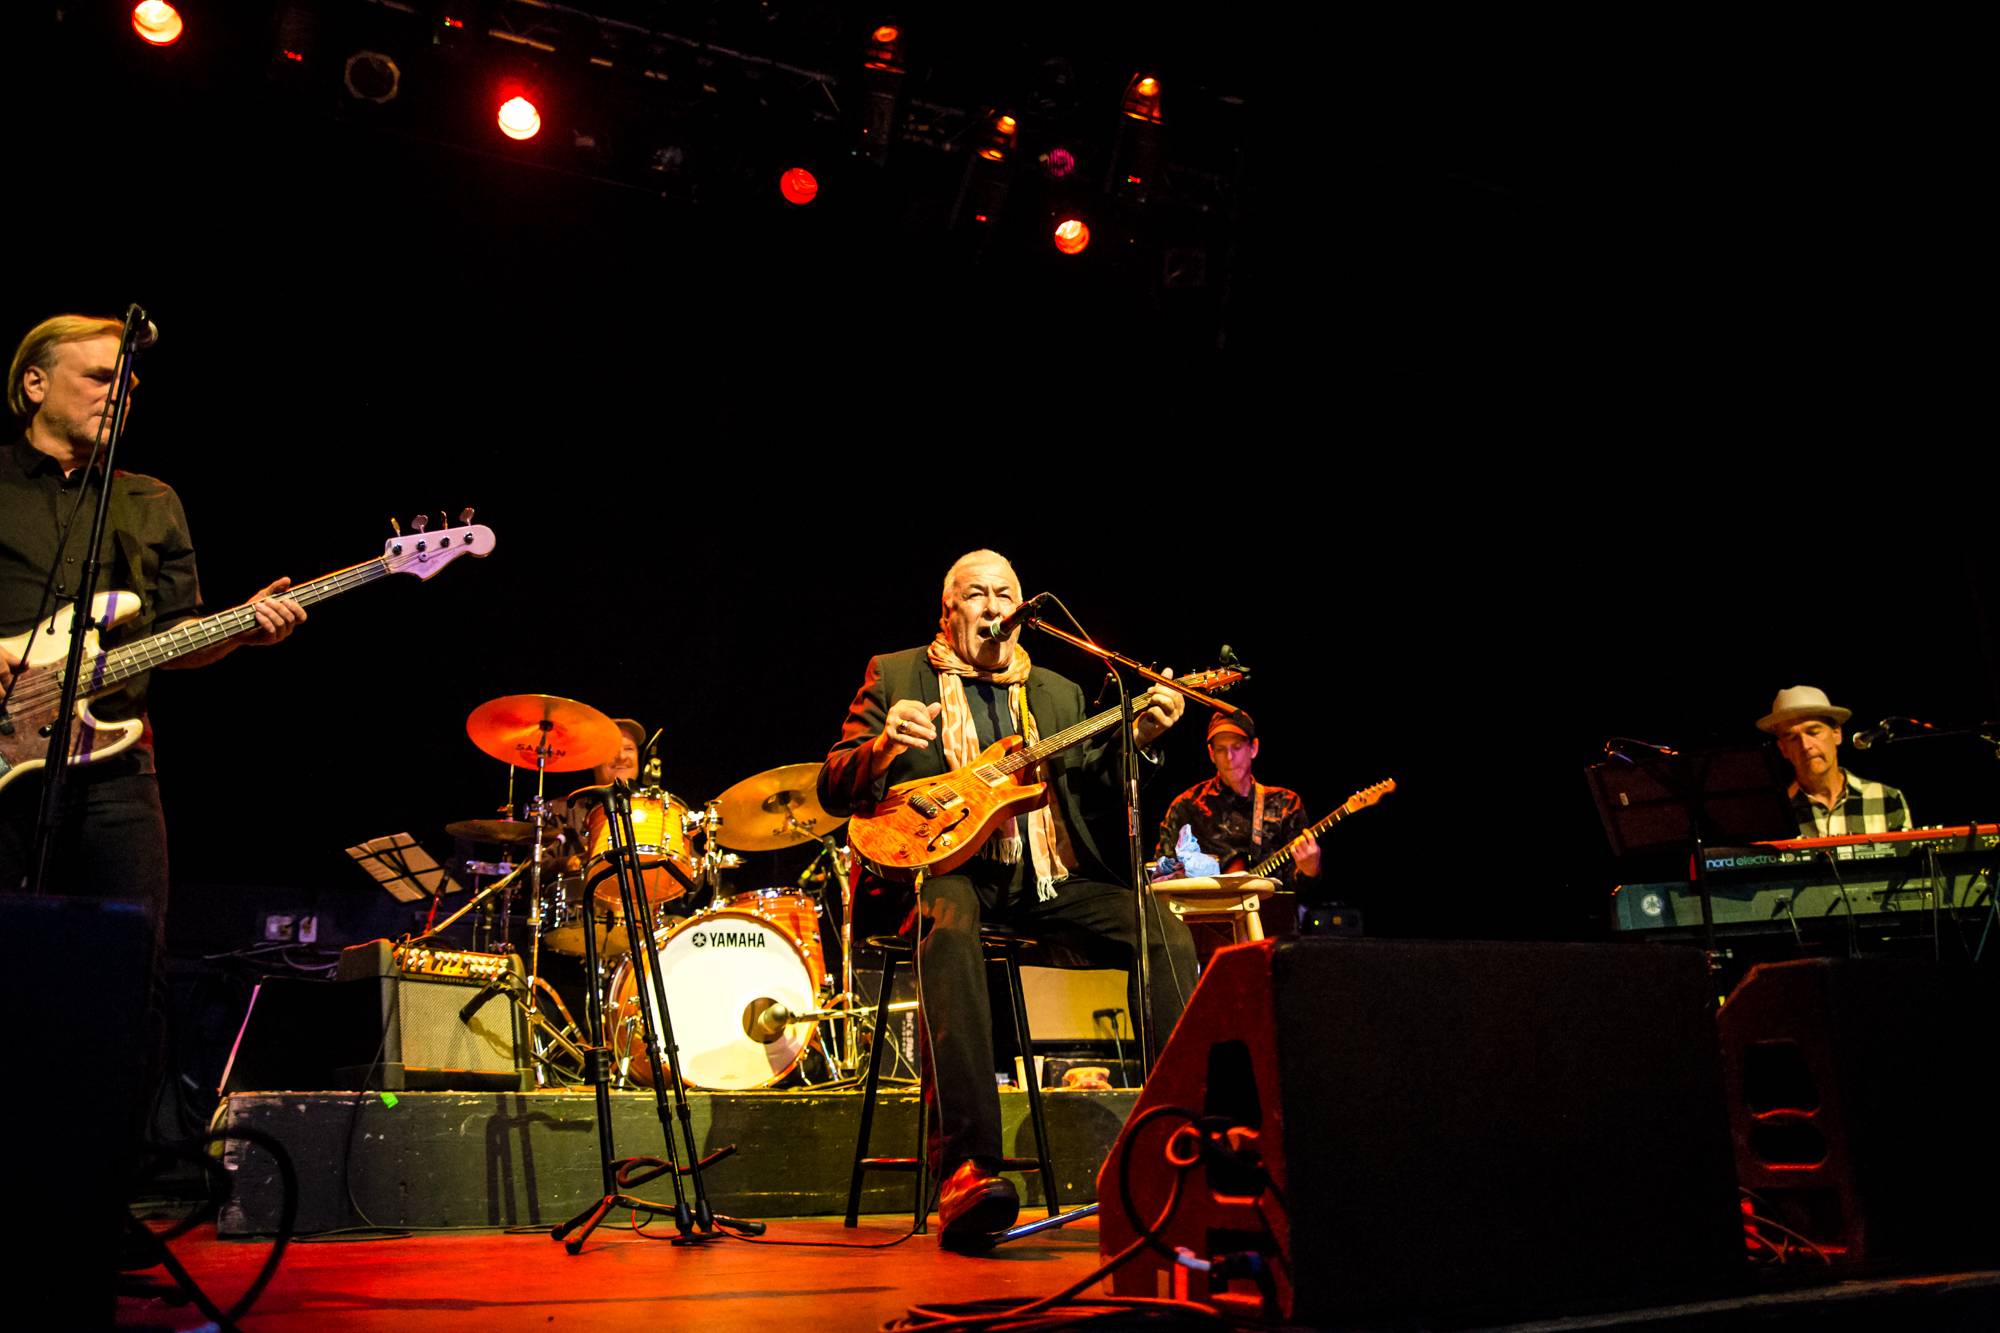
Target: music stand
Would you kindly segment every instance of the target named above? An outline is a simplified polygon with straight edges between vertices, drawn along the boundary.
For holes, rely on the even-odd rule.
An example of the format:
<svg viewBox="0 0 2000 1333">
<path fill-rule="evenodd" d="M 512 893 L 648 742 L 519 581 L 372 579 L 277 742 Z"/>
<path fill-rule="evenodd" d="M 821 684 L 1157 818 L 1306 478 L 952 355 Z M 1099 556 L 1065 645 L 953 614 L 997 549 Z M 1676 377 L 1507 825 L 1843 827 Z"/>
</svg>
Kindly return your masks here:
<svg viewBox="0 0 2000 1333">
<path fill-rule="evenodd" d="M 1701 908 L 1703 945 L 1713 970 L 1718 964 L 1711 895 L 1706 876 L 1707 847 L 1716 844 L 1744 844 L 1797 836 L 1798 828 L 1786 790 L 1790 772 L 1767 745 L 1717 747 L 1635 762 L 1621 755 L 1586 768 L 1586 776 L 1613 855 L 1620 859 L 1645 851 L 1686 848 L 1690 853 L 1692 878 Z"/>
</svg>

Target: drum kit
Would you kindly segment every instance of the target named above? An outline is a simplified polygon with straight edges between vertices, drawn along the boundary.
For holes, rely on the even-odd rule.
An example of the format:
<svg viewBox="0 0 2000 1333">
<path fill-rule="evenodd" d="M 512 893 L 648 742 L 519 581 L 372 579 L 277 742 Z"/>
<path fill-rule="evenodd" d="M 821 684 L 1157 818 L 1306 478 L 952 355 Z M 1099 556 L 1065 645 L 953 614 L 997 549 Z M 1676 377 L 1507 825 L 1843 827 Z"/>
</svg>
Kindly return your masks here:
<svg viewBox="0 0 2000 1333">
<path fill-rule="evenodd" d="M 828 836 L 845 821 L 827 814 L 816 798 L 819 763 L 778 767 L 738 782 L 699 808 L 656 785 L 629 790 L 633 867 L 657 952 L 686 1086 L 715 1092 L 769 1087 L 788 1076 L 815 1045 L 841 1077 L 858 1065 L 851 1021 L 844 1042 L 822 1039 L 821 1020 L 846 1018 L 853 986 L 847 946 L 836 988 L 822 943 L 823 903 L 803 888 L 729 892 L 723 876 L 744 863 L 740 853 L 782 850 L 818 840 L 822 848 L 799 883 L 839 884 L 846 931 L 847 851 Z M 508 812 L 514 813 L 513 777 L 521 769 L 535 772 L 535 793 L 520 808 L 524 817 L 459 821 L 444 830 L 476 853 L 499 851 L 498 857 L 459 859 L 488 904 L 475 923 L 475 949 L 509 952 L 523 934 L 530 981 L 521 1003 L 534 1036 L 540 1081 L 569 1082 L 577 1073 L 563 1064 L 584 1038 L 558 991 L 541 975 L 546 951 L 559 971 L 588 959 L 581 984 L 602 997 L 605 1031 L 621 1086 L 654 1087 L 658 1077 L 643 1037 L 660 1026 L 635 972 L 634 935 L 625 919 L 618 874 L 611 873 L 616 831 L 598 787 L 550 801 L 545 776 L 611 764 L 621 753 L 621 724 L 586 703 L 533 693 L 494 699 L 471 712 L 466 730 L 477 749 L 509 765 Z M 525 887 L 525 912 L 513 911 L 514 890 Z M 561 1016 L 558 1024 L 541 1011 L 545 1000 Z"/>
</svg>

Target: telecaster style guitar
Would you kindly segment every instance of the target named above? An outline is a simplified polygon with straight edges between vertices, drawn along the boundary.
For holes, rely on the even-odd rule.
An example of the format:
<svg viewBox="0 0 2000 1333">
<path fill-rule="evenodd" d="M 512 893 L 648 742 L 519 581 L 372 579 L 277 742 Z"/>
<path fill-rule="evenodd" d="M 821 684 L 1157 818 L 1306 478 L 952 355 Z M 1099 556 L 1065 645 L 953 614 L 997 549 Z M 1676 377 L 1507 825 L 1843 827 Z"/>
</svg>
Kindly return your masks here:
<svg viewBox="0 0 2000 1333">
<path fill-rule="evenodd" d="M 1388 779 L 1357 792 L 1325 819 L 1303 831 L 1285 844 L 1283 848 L 1248 871 L 1254 876 L 1267 878 L 1293 861 L 1300 843 L 1307 838 L 1315 838 L 1348 816 L 1373 805 L 1397 789 L 1395 780 Z M 1244 869 L 1240 860 L 1229 867 L 1231 871 Z"/>
<path fill-rule="evenodd" d="M 137 614 L 139 596 L 124 590 L 96 594 L 84 629 L 83 682 L 70 744 L 70 763 L 82 766 L 118 754 L 135 743 L 145 728 L 142 719 L 100 722 L 91 715 L 87 700 L 106 694 L 133 676 L 256 628 L 255 611 L 248 604 L 180 624 L 158 634 L 107 651 L 99 650 L 99 634 Z M 25 662 L 0 720 L 0 790 L 24 773 L 44 767 L 58 705 L 76 612 L 67 606 L 34 631 L 0 641 L 0 645 Z M 390 574 L 405 573 L 426 580 L 462 555 L 486 556 L 495 546 L 494 533 L 482 524 L 431 531 L 413 531 L 386 542 L 383 555 L 289 589 L 283 594 L 308 606 Z"/>
<path fill-rule="evenodd" d="M 884 874 L 905 876 L 918 872 L 945 874 L 967 861 L 1001 821 L 1038 807 L 1048 798 L 1048 782 L 1034 780 L 1037 764 L 1119 722 L 1120 710 L 1113 707 L 1029 746 L 1021 736 L 1007 737 L 988 747 L 971 765 L 937 776 L 897 783 L 871 810 L 854 812 L 849 825 L 849 844 Z M 1217 669 L 1174 682 L 1206 693 L 1224 690 L 1246 678 L 1243 669 Z"/>
</svg>

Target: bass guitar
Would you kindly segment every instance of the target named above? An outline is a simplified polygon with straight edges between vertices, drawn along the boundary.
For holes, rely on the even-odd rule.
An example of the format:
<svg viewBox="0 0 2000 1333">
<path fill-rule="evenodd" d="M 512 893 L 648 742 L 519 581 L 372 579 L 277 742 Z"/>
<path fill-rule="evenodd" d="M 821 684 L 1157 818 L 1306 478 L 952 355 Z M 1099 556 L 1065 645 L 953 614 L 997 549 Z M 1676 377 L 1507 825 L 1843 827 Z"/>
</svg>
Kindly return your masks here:
<svg viewBox="0 0 2000 1333">
<path fill-rule="evenodd" d="M 948 873 L 969 859 L 999 823 L 1040 806 L 1048 798 L 1048 783 L 1033 780 L 1037 764 L 1116 725 L 1122 713 L 1115 707 L 1077 723 L 1030 746 L 1019 736 L 1005 738 L 988 747 L 973 763 L 939 776 L 909 780 L 889 789 L 882 800 L 867 811 L 854 811 L 849 827 L 849 845 L 884 874 L 906 876 L 921 871 L 932 874 Z M 1217 669 L 1175 682 L 1206 693 L 1224 690 L 1246 678 L 1242 669 Z"/>
<path fill-rule="evenodd" d="M 70 763 L 83 766 L 129 749 L 144 731 L 143 719 L 102 722 L 91 715 L 87 700 L 107 694 L 132 677 L 256 628 L 254 607 L 248 604 L 182 623 L 160 633 L 107 651 L 99 649 L 99 635 L 138 613 L 140 598 L 129 590 L 97 593 L 83 628 L 85 643 L 81 665 L 84 679 L 70 739 Z M 59 703 L 71 635 L 76 632 L 74 607 L 65 607 L 36 629 L 0 642 L 0 647 L 24 661 L 0 717 L 0 791 L 23 774 L 44 766 Z M 386 543 L 383 555 L 289 589 L 283 594 L 307 606 L 394 573 L 409 574 L 427 580 L 462 555 L 486 556 L 495 546 L 494 533 L 484 525 L 402 534 Z"/>
</svg>

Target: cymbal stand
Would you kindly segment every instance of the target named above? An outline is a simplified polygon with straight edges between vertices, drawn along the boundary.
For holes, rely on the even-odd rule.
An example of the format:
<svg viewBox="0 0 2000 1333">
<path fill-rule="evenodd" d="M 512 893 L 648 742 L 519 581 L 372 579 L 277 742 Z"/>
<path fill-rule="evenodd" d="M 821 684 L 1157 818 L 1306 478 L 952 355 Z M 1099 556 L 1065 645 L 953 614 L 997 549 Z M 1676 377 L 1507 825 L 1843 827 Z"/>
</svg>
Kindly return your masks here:
<svg viewBox="0 0 2000 1333">
<path fill-rule="evenodd" d="M 841 1078 L 852 1078 L 859 1072 L 861 1064 L 857 1026 L 863 1015 L 855 1008 L 852 952 L 853 885 L 851 875 L 851 852 L 827 835 L 816 834 L 793 818 L 787 821 L 794 830 L 807 833 L 821 843 L 821 850 L 800 876 L 801 885 L 823 859 L 830 860 L 840 887 L 841 911 L 840 933 L 842 958 L 839 997 L 841 1005 L 822 1011 L 843 1021 L 839 1053 L 827 1053 Z"/>
</svg>

